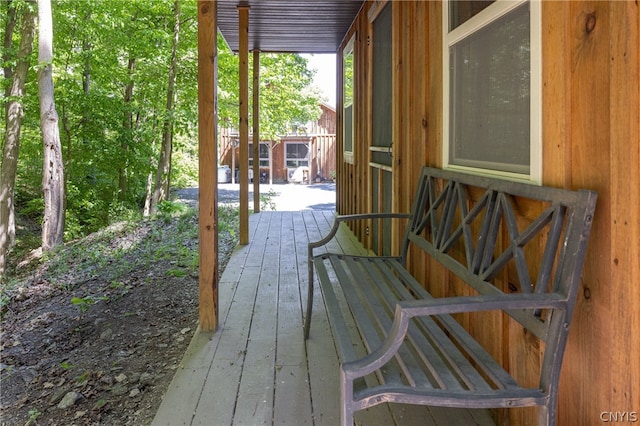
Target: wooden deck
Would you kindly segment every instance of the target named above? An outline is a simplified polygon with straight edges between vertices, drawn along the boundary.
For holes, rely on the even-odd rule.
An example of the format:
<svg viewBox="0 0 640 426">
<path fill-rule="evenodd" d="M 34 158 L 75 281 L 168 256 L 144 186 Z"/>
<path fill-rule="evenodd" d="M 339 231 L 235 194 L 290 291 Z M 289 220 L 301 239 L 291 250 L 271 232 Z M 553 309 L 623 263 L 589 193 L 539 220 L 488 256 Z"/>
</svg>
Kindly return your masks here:
<svg viewBox="0 0 640 426">
<path fill-rule="evenodd" d="M 295 212 L 265 212 L 252 215 L 250 219 L 250 244 L 236 249 L 223 274 L 220 284 L 220 327 L 216 333 L 196 333 L 153 421 L 153 425 L 339 425 L 339 400 L 338 361 L 320 291 L 316 289 L 310 339 L 304 344 L 302 322 L 307 286 L 307 243 L 326 233 L 332 224 L 333 212 L 307 210 Z M 434 407 L 385 404 L 356 414 L 356 423 L 364 425 L 492 425 L 493 421 L 488 411 L 445 409 Z M 341 230 L 329 249 L 355 254 L 364 250 L 348 230 Z"/>
</svg>

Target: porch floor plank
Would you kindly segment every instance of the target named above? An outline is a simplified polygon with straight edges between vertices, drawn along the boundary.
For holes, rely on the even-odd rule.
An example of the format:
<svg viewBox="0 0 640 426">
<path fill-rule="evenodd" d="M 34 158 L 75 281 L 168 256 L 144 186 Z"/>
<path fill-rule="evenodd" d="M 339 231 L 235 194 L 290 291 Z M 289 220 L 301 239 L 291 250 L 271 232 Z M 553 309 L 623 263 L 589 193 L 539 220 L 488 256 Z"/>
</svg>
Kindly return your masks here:
<svg viewBox="0 0 640 426">
<path fill-rule="evenodd" d="M 250 216 L 250 244 L 236 248 L 220 280 L 219 299 L 220 307 L 219 330 L 215 333 L 196 332 L 155 417 L 152 425 L 298 425 L 331 426 L 339 424 L 339 385 L 338 360 L 320 290 L 316 287 L 310 339 L 304 344 L 302 324 L 307 295 L 307 243 L 327 233 L 333 222 L 333 212 L 306 210 L 297 212 L 263 212 Z M 394 404 L 384 404 L 355 414 L 357 425 L 441 425 L 494 424 L 489 412 L 436 408 Z M 367 252 L 346 228 L 340 230 L 336 241 L 332 242 L 328 249 L 361 254 Z"/>
</svg>

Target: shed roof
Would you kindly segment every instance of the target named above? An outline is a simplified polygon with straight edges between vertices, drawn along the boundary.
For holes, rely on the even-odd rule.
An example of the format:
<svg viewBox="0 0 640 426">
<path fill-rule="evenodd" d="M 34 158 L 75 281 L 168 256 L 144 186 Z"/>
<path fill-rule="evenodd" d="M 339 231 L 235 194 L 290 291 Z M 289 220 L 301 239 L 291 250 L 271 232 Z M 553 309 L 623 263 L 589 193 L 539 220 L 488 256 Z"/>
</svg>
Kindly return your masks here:
<svg viewBox="0 0 640 426">
<path fill-rule="evenodd" d="M 249 50 L 259 50 L 263 52 L 294 53 L 335 53 L 361 7 L 364 0 L 219 0 L 217 21 L 219 30 L 231 49 L 235 52 L 239 51 L 238 16 L 237 6 L 249 6 Z"/>
</svg>

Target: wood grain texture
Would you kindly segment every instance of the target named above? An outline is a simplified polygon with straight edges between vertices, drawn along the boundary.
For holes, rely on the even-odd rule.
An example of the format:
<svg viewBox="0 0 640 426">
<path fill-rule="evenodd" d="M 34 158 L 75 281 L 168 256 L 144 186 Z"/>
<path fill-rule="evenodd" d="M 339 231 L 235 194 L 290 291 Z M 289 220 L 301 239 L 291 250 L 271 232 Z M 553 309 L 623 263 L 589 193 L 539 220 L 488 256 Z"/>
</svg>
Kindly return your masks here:
<svg viewBox="0 0 640 426">
<path fill-rule="evenodd" d="M 332 224 L 333 211 L 305 211 L 301 212 L 265 212 L 250 216 L 250 244 L 236 248 L 220 280 L 220 327 L 216 333 L 197 332 L 179 366 L 152 425 L 221 425 L 272 424 L 308 424 L 332 426 L 339 422 L 339 403 L 338 360 L 319 289 L 314 300 L 312 336 L 305 344 L 302 334 L 302 315 L 301 294 L 306 294 L 306 244 L 326 233 Z M 364 412 L 355 419 L 360 425 L 436 425 L 428 411 L 423 411 L 418 415 L 410 408 L 397 407 L 391 410 L 386 405 Z M 348 229 L 343 226 L 331 248 L 352 253 L 368 253 Z M 470 413 L 459 410 L 445 410 L 437 415 L 442 419 L 469 419 Z"/>
<path fill-rule="evenodd" d="M 239 100 L 240 104 L 239 113 L 239 150 L 240 192 L 240 205 L 239 209 L 240 215 L 239 241 L 242 246 L 248 244 L 249 233 L 248 229 L 249 201 L 248 153 L 249 127 L 249 60 L 248 43 L 249 21 L 249 7 L 245 6 L 238 6 L 239 24 L 239 41 L 240 45 L 239 54 Z"/>
<path fill-rule="evenodd" d="M 640 260 L 640 199 L 640 143 L 638 125 L 640 121 L 638 60 L 640 20 L 637 1 L 604 2 L 581 1 L 547 1 L 542 3 L 543 141 L 543 185 L 574 189 L 582 187 L 598 191 L 599 199 L 580 295 L 574 316 L 573 327 L 565 357 L 560 389 L 559 424 L 600 424 L 600 411 L 640 411 L 640 407 L 640 363 L 633 350 L 640 346 L 640 286 L 630 284 L 638 281 Z M 394 210 L 401 211 L 407 206 L 415 173 L 424 165 L 441 166 L 442 128 L 442 2 L 394 2 L 393 40 L 394 48 L 393 102 L 394 120 Z M 539 362 L 540 354 L 526 349 L 528 337 L 512 322 L 493 319 L 497 340 L 503 339 L 504 365 L 515 365 L 523 360 L 533 369 Z M 433 294 L 446 295 L 456 291 L 449 275 L 417 254 L 409 258 L 410 267 Z M 351 166 L 338 188 L 342 200 L 356 200 L 362 189 L 358 184 L 366 175 Z M 535 412 L 510 410 L 516 413 L 503 418 L 504 422 L 536 424 Z M 340 213 L 366 213 L 365 204 L 354 202 Z M 354 25 L 365 19 L 374 2 L 365 5 Z M 367 103 L 371 100 L 361 93 L 356 102 Z M 367 241 L 356 226 L 356 236 Z M 402 237 L 394 233 L 394 245 Z M 526 379 L 528 369 L 524 368 L 521 373 Z"/>
<path fill-rule="evenodd" d="M 216 1 L 199 0 L 198 5 L 198 131 L 199 167 L 199 313 L 199 328 L 204 331 L 217 330 L 218 320 L 218 252 L 217 195 L 216 191 L 217 183 L 216 165 L 217 153 L 216 91 L 217 81 Z"/>
<path fill-rule="evenodd" d="M 254 178 L 253 181 L 253 209 L 256 214 L 260 211 L 260 162 L 259 160 L 260 156 L 259 152 L 260 142 L 260 99 L 260 51 L 254 49 L 253 54 L 253 60 L 252 95 L 253 99 L 252 106 L 252 131 L 253 151 L 251 156 L 254 160 L 252 169 Z M 270 172 L 270 176 L 274 175 Z"/>
</svg>

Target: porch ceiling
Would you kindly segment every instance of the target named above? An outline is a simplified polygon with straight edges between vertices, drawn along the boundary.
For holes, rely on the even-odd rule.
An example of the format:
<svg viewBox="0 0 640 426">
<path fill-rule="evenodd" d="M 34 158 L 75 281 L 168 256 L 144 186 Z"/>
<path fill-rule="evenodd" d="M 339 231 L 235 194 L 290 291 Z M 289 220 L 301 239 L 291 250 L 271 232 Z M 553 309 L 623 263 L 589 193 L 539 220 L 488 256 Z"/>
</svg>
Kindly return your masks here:
<svg viewBox="0 0 640 426">
<path fill-rule="evenodd" d="M 337 49 L 362 5 L 363 0 L 250 0 L 246 1 L 232 0 L 218 0 L 218 28 L 233 52 L 239 51 L 238 18 L 237 5 L 249 5 L 249 50 L 259 50 L 265 52 L 292 53 L 336 53 Z"/>
</svg>

